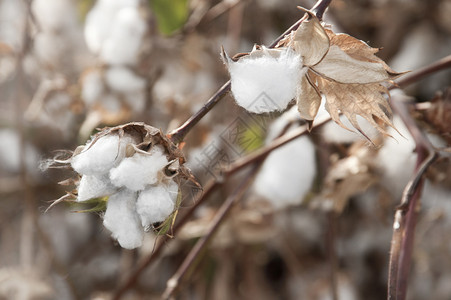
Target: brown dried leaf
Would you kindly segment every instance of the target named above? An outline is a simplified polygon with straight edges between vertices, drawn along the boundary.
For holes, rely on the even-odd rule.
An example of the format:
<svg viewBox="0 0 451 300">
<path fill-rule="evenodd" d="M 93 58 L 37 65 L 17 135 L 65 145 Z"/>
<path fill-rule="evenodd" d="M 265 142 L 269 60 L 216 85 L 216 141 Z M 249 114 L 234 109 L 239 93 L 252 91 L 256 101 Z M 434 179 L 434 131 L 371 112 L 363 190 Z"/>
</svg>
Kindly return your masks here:
<svg viewBox="0 0 451 300">
<path fill-rule="evenodd" d="M 332 81 L 319 77 L 317 77 L 318 86 L 320 90 L 326 97 L 326 108 L 334 121 L 345 129 L 351 130 L 344 125 L 340 120 L 339 116 L 340 112 L 346 116 L 354 127 L 366 137 L 360 128 L 356 118 L 359 115 L 364 118 L 380 131 L 389 136 L 385 129 L 385 124 L 394 128 L 391 119 L 392 118 L 391 109 L 384 94 L 388 94 L 387 88 L 378 83 L 360 84 L 345 84 Z"/>
<path fill-rule="evenodd" d="M 357 60 L 383 64 L 384 69 L 391 75 L 394 76 L 392 79 L 403 74 L 404 73 L 398 73 L 393 70 L 381 59 L 375 55 L 380 49 L 371 47 L 363 41 L 357 39 L 349 35 L 342 33 L 336 34 L 332 31 L 326 28 L 325 30 L 330 40 L 330 44 L 338 46 L 342 50 L 351 57 Z"/>
<path fill-rule="evenodd" d="M 300 112 L 301 117 L 307 120 L 313 120 L 317 113 L 321 103 L 321 96 L 319 91 L 315 84 L 312 82 L 308 73 L 312 73 L 309 71 L 306 76 L 302 77 L 297 93 L 296 98 L 299 114 Z"/>
<path fill-rule="evenodd" d="M 372 164 L 374 161 L 374 157 L 376 149 L 368 147 L 363 143 L 358 143 L 353 145 L 349 151 L 349 156 L 335 162 L 331 166 L 325 179 L 324 187 L 320 196 L 312 203 L 313 207 L 318 206 L 327 210 L 331 210 L 339 214 L 343 211 L 351 197 L 363 192 L 379 180 L 374 173 Z"/>
<path fill-rule="evenodd" d="M 329 47 L 329 38 L 317 17 L 310 12 L 310 11 L 300 8 L 306 12 L 306 14 L 303 21 L 299 27 L 291 37 L 291 43 L 287 43 L 303 58 L 303 64 L 306 66 L 313 66 L 320 62 L 324 57 L 328 51 Z"/>
</svg>

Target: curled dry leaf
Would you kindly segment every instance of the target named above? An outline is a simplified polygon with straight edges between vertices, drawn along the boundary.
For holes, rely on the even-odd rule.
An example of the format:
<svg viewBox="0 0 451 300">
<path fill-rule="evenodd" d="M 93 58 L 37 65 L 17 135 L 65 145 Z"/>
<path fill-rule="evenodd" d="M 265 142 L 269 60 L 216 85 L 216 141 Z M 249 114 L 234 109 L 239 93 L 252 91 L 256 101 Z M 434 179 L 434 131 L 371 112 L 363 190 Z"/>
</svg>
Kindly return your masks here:
<svg viewBox="0 0 451 300">
<path fill-rule="evenodd" d="M 354 144 L 349 151 L 350 155 L 333 163 L 326 177 L 324 184 L 324 188 L 319 196 L 314 199 L 312 203 L 313 207 L 335 212 L 341 214 L 343 210 L 352 196 L 359 194 L 363 192 L 378 181 L 378 179 L 373 171 L 375 167 L 372 165 L 376 149 L 367 147 L 363 142 Z"/>
<path fill-rule="evenodd" d="M 300 54 L 303 59 L 304 66 L 310 69 L 301 80 L 296 98 L 301 116 L 309 120 L 313 120 L 317 112 L 321 102 L 320 94 L 324 94 L 326 101 L 326 107 L 333 120 L 348 130 L 340 121 L 339 114 L 343 113 L 351 122 L 354 127 L 366 136 L 361 130 L 355 116 L 360 115 L 386 135 L 385 125 L 393 126 L 391 120 L 391 110 L 384 95 L 389 95 L 388 90 L 380 83 L 391 80 L 402 74 L 393 71 L 379 58 L 374 54 L 379 50 L 370 47 L 364 42 L 345 34 L 336 34 L 322 26 L 317 17 L 309 11 L 303 9 L 306 13 L 305 20 L 296 32 L 285 39 L 283 43 Z"/>
</svg>

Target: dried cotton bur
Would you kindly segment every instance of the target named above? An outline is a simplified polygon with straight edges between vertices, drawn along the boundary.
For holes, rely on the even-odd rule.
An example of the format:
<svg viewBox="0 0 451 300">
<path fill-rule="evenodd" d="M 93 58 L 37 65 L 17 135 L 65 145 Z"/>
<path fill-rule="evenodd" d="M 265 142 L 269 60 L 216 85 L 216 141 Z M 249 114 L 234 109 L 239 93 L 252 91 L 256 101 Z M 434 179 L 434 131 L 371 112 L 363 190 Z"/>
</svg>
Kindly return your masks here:
<svg viewBox="0 0 451 300">
<path fill-rule="evenodd" d="M 364 42 L 345 34 L 336 34 L 326 28 L 313 13 L 303 8 L 299 7 L 306 14 L 297 30 L 292 32 L 279 42 L 276 49 L 267 49 L 263 47 L 255 47 L 250 54 L 233 61 L 223 50 L 223 58 L 231 77 L 231 89 L 237 104 L 254 113 L 264 113 L 277 110 L 284 110 L 292 99 L 296 99 L 300 115 L 307 120 L 314 120 L 321 103 L 321 94 L 325 96 L 326 102 L 325 106 L 334 121 L 344 128 L 350 130 L 341 122 L 339 117 L 340 113 L 344 114 L 353 126 L 366 137 L 365 133 L 361 130 L 357 120 L 357 114 L 369 121 L 373 126 L 383 133 L 387 134 L 385 126 L 393 127 L 391 109 L 385 96 L 389 96 L 389 90 L 380 83 L 391 81 L 402 74 L 394 71 L 374 54 L 379 50 L 370 47 Z M 261 93 L 265 93 L 271 100 L 272 105 L 265 105 L 265 109 L 256 110 L 249 106 L 256 101 Z"/>
<path fill-rule="evenodd" d="M 135 122 L 111 128 L 105 128 L 95 135 L 83 146 L 79 146 L 69 159 L 63 161 L 59 160 L 54 162 L 61 164 L 69 165 L 80 175 L 76 182 L 77 189 L 61 199 L 77 202 L 95 204 L 94 208 L 88 209 L 83 212 L 105 211 L 103 218 L 103 225 L 112 232 L 112 237 L 116 239 L 123 248 L 131 249 L 141 246 L 144 234 L 148 229 L 153 228 L 157 234 L 166 234 L 171 227 L 180 204 L 181 198 L 179 186 L 181 180 L 190 180 L 197 184 L 197 182 L 189 170 L 184 166 L 185 158 L 179 149 L 158 129 L 145 124 Z M 161 224 L 154 228 L 155 223 Z"/>
</svg>

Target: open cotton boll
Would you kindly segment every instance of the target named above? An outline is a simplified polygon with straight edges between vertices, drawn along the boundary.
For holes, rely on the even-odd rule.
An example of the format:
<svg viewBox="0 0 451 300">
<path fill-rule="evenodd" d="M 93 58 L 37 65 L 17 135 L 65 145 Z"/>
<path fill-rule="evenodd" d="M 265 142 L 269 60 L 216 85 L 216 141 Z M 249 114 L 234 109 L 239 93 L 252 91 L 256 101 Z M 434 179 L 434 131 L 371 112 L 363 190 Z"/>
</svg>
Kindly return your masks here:
<svg viewBox="0 0 451 300">
<path fill-rule="evenodd" d="M 126 145 L 133 142 L 132 138 L 127 136 L 121 137 L 115 134 L 111 134 L 102 137 L 96 140 L 95 139 L 86 145 L 82 152 L 72 157 L 71 162 L 72 168 L 79 173 L 85 175 L 99 175 L 107 173 L 113 167 L 121 161 L 125 155 Z"/>
<path fill-rule="evenodd" d="M 144 189 L 149 185 L 157 183 L 158 179 L 158 173 L 169 163 L 163 149 L 161 146 L 154 146 L 149 154 L 136 153 L 131 157 L 126 158 L 116 167 L 110 171 L 110 179 L 113 184 L 118 187 L 125 187 L 134 191 L 139 191 Z"/>
<path fill-rule="evenodd" d="M 126 189 L 123 190 L 109 197 L 103 223 L 106 228 L 112 232 L 112 237 L 117 240 L 122 247 L 128 249 L 132 249 L 141 246 L 144 234 L 144 231 L 140 223 L 139 218 L 136 212 L 136 193 Z"/>
<path fill-rule="evenodd" d="M 145 20 L 141 16 L 137 7 L 128 7 L 120 10 L 115 19 L 115 21 L 110 29 L 110 34 L 103 44 L 100 54 L 103 61 L 109 64 L 115 65 L 130 64 L 134 64 L 137 60 L 140 46 L 147 27 Z"/>
<path fill-rule="evenodd" d="M 77 189 L 78 193 L 77 201 L 80 202 L 89 200 L 95 198 L 107 196 L 113 194 L 118 189 L 112 185 L 107 174 L 98 176 L 94 175 L 83 175 L 80 181 L 79 185 Z"/>
<path fill-rule="evenodd" d="M 142 226 L 146 227 L 154 223 L 164 221 L 174 210 L 176 201 L 178 194 L 178 184 L 174 181 L 172 179 L 168 185 L 164 184 L 149 187 L 139 194 L 136 206 L 137 212 L 140 217 Z"/>
<path fill-rule="evenodd" d="M 85 31 L 84 31 L 86 43 L 89 49 L 94 53 L 99 53 L 105 41 L 110 35 L 112 25 L 115 21 L 116 16 L 120 10 L 126 7 L 137 7 L 139 3 L 139 0 L 118 0 L 114 1 L 108 0 L 99 0 L 91 10 L 87 13 L 85 24 Z"/>
<path fill-rule="evenodd" d="M 302 67 L 302 58 L 289 48 L 277 50 L 263 48 L 262 50 L 253 50 L 249 56 L 242 57 L 239 61 L 235 62 L 226 57 L 226 61 L 231 79 L 231 90 L 238 105 L 253 113 L 265 113 L 273 111 L 280 111 L 286 108 L 290 101 L 295 97 L 297 86 L 301 77 L 306 72 Z"/>
<path fill-rule="evenodd" d="M 272 204 L 274 208 L 279 209 L 292 205 L 297 205 L 301 203 L 305 195 L 310 189 L 316 174 L 315 154 L 315 150 L 314 146 L 308 137 L 302 136 L 275 150 L 268 156 L 256 178 L 253 187 L 255 192 L 266 199 Z"/>
</svg>

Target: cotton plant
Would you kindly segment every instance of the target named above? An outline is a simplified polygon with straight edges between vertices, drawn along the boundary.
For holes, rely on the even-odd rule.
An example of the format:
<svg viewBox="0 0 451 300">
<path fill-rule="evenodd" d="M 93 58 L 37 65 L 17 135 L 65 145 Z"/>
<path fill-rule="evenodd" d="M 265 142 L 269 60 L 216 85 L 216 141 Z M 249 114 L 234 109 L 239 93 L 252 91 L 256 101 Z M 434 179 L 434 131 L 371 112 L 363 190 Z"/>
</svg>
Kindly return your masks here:
<svg viewBox="0 0 451 300">
<path fill-rule="evenodd" d="M 325 106 L 334 121 L 344 128 L 349 129 L 340 120 L 340 112 L 349 120 L 352 126 L 365 135 L 356 119 L 358 114 L 386 135 L 385 125 L 393 127 L 391 110 L 386 98 L 389 94 L 388 89 L 381 83 L 393 80 L 401 74 L 394 71 L 375 55 L 378 49 L 372 48 L 364 42 L 346 34 L 336 34 L 326 26 L 310 11 L 300 8 L 305 14 L 299 27 L 279 42 L 276 49 L 271 50 L 263 47 L 255 47 L 249 54 L 235 59 L 231 58 L 223 51 L 223 59 L 231 76 L 231 91 L 238 105 L 254 113 L 263 113 L 285 110 L 291 101 L 295 98 L 300 115 L 307 120 L 313 120 L 318 112 L 323 95 L 326 102 Z M 263 92 L 271 101 L 266 101 L 264 105 L 256 103 Z"/>
<path fill-rule="evenodd" d="M 105 211 L 103 215 L 103 224 L 123 248 L 130 249 L 141 247 L 145 231 L 154 228 L 158 234 L 166 233 L 170 227 L 180 204 L 181 199 L 179 186 L 182 179 L 194 179 L 189 171 L 184 165 L 185 159 L 179 149 L 159 130 L 143 123 L 134 122 L 111 128 L 104 129 L 95 135 L 84 145 L 77 148 L 69 159 L 55 162 L 68 165 L 79 174 L 76 184 L 76 190 L 61 199 L 82 203 L 94 203 L 98 204 L 92 209 L 87 211 Z"/>
</svg>

